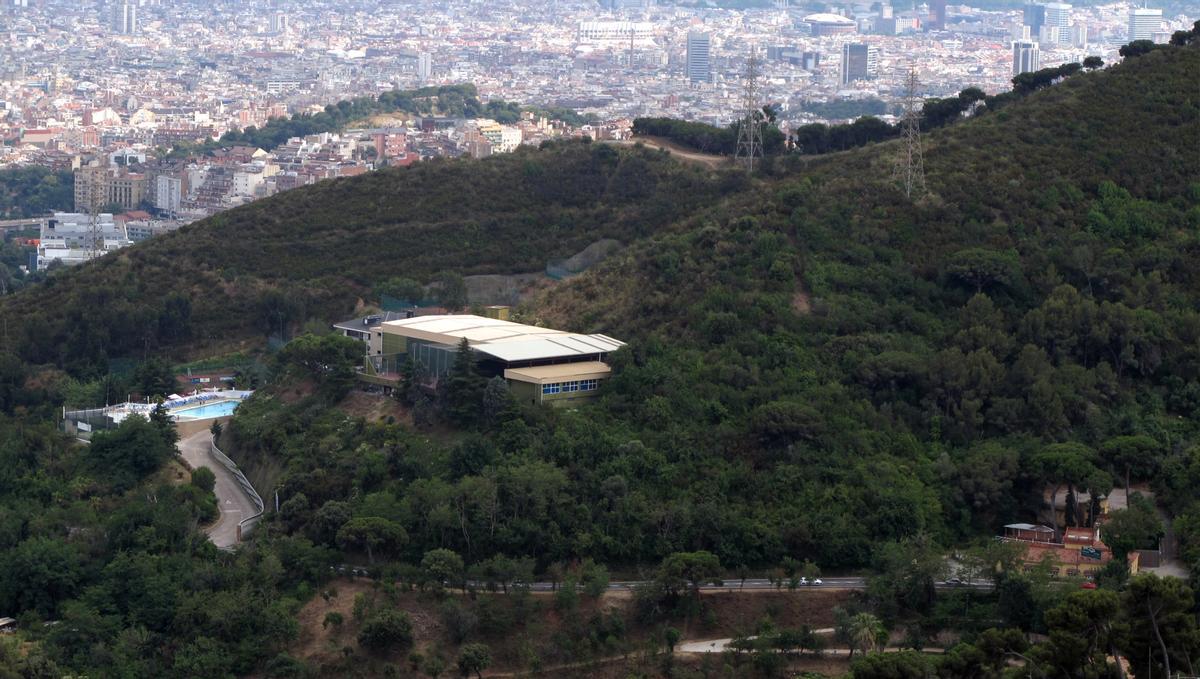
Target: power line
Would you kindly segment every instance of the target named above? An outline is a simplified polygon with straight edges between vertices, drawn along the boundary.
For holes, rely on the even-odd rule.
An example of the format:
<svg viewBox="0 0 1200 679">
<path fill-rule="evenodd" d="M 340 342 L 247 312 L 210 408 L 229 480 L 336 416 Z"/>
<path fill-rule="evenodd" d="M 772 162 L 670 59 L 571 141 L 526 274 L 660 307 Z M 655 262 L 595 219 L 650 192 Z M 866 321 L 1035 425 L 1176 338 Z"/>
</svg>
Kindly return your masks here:
<svg viewBox="0 0 1200 679">
<path fill-rule="evenodd" d="M 902 146 L 895 170 L 895 175 L 906 195 L 910 199 L 922 197 L 927 191 L 923 159 L 923 152 L 919 124 L 920 113 L 917 108 L 917 97 L 916 92 L 918 81 L 914 70 L 910 70 L 907 80 L 907 86 L 904 101 L 901 125 Z"/>
<path fill-rule="evenodd" d="M 738 128 L 738 137 L 734 161 L 743 165 L 748 172 L 753 172 L 757 158 L 761 158 L 763 154 L 762 131 L 762 114 L 758 102 L 758 59 L 756 53 L 752 48 L 743 77 L 744 92 L 742 113 Z"/>
</svg>

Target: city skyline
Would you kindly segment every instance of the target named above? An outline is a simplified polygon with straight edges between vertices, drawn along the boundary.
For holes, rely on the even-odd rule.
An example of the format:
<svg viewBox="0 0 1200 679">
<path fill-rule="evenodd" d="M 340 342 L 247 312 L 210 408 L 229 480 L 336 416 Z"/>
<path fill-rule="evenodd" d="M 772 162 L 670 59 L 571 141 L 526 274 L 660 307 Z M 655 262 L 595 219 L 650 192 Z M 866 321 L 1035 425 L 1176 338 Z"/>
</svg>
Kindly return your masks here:
<svg viewBox="0 0 1200 679">
<path fill-rule="evenodd" d="M 78 173 L 77 192 L 102 170 L 101 204 L 148 210 L 165 219 L 194 219 L 299 185 L 442 156 L 486 156 L 565 135 L 624 140 L 636 117 L 668 117 L 727 126 L 739 113 L 742 95 L 741 73 L 752 50 L 761 54 L 759 94 L 784 132 L 812 122 L 843 123 L 868 110 L 892 123 L 910 70 L 920 78 L 919 97 L 942 97 L 975 86 L 992 95 L 1009 90 L 1012 75 L 1092 57 L 1118 61 L 1117 49 L 1132 38 L 1162 40 L 1190 18 L 1130 4 L 1085 7 L 1056 2 L 993 11 L 935 2 L 909 9 L 884 3 L 748 9 L 692 8 L 636 2 L 486 5 L 467 2 L 421 3 L 412 11 L 366 3 L 181 4 L 117 0 L 83 7 L 19 0 L 0 15 L 0 90 L 0 166 L 39 165 Z M 215 157 L 189 156 L 186 150 L 290 116 L 322 115 L 328 105 L 400 90 L 473 84 L 483 107 L 494 102 L 503 115 L 481 111 L 464 120 L 438 123 L 414 111 L 354 121 L 355 129 L 275 139 L 263 149 L 249 147 Z M 553 113 L 514 117 L 519 107 Z M 77 200 L 74 209 L 94 209 L 93 200 Z M 573 124 L 552 120 L 566 114 Z"/>
</svg>

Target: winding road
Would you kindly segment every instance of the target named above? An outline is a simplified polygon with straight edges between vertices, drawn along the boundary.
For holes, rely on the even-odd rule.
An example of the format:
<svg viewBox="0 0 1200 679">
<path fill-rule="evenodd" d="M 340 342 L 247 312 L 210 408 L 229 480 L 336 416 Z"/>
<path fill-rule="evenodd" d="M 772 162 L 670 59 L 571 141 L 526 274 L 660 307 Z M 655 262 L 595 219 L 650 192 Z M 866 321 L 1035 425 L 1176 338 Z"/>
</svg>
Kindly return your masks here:
<svg viewBox="0 0 1200 679">
<path fill-rule="evenodd" d="M 238 525 L 241 520 L 257 513 L 258 508 L 228 469 L 213 458 L 211 453 L 212 435 L 210 431 L 202 431 L 180 440 L 178 447 L 181 455 L 191 467 L 207 467 L 213 472 L 216 478 L 214 489 L 220 514 L 218 520 L 204 531 L 216 547 L 223 549 L 230 549 L 238 543 Z"/>
</svg>

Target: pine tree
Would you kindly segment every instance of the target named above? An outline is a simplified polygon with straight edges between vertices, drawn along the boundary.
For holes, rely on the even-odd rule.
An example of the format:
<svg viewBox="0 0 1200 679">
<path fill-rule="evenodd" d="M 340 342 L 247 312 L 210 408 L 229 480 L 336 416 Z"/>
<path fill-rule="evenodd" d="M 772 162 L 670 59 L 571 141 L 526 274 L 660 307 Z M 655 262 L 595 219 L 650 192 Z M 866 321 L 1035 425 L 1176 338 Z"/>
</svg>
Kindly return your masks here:
<svg viewBox="0 0 1200 679">
<path fill-rule="evenodd" d="M 500 415 L 509 407 L 511 399 L 507 382 L 498 375 L 488 381 L 483 393 L 482 400 L 483 417 L 487 426 L 494 426 L 500 419 Z"/>
<path fill-rule="evenodd" d="M 149 419 L 167 444 L 173 447 L 178 442 L 178 435 L 175 429 L 173 421 L 169 412 L 161 401 L 159 402 L 152 411 Z"/>
<path fill-rule="evenodd" d="M 394 393 L 395 397 L 402 403 L 411 407 L 415 402 L 415 396 L 418 389 L 417 374 L 418 366 L 410 354 L 400 367 L 399 374 L 399 383 L 397 388 Z"/>
<path fill-rule="evenodd" d="M 465 338 L 460 341 L 455 362 L 446 378 L 444 413 L 447 420 L 458 426 L 471 426 L 478 421 L 482 405 L 482 399 L 485 381 L 476 371 L 473 351 Z"/>
</svg>

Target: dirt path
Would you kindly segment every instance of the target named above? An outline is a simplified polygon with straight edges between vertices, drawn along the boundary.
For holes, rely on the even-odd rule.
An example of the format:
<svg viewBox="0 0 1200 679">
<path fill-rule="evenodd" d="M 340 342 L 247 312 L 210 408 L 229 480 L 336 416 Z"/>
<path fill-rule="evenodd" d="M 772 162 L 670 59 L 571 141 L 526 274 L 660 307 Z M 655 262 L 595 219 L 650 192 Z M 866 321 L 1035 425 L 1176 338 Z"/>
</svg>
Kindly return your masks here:
<svg viewBox="0 0 1200 679">
<path fill-rule="evenodd" d="M 727 156 L 704 153 L 688 149 L 668 141 L 655 137 L 648 137 L 640 136 L 630 141 L 615 141 L 610 143 L 626 146 L 631 146 L 640 143 L 648 148 L 665 150 L 683 160 L 700 164 L 712 169 L 717 169 L 729 164 L 730 160 Z"/>
<path fill-rule="evenodd" d="M 676 647 L 676 653 L 720 653 L 725 651 L 733 640 L 732 638 L 723 638 L 706 641 L 683 642 Z M 834 633 L 834 628 L 820 628 L 811 631 L 815 634 L 828 635 Z M 755 637 L 747 637 L 752 640 Z"/>
</svg>

